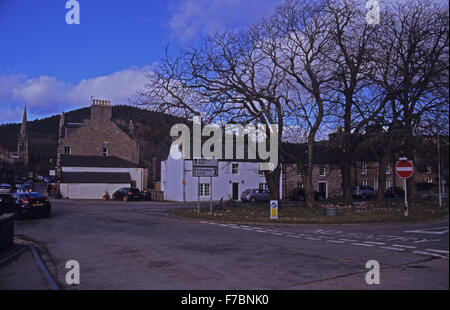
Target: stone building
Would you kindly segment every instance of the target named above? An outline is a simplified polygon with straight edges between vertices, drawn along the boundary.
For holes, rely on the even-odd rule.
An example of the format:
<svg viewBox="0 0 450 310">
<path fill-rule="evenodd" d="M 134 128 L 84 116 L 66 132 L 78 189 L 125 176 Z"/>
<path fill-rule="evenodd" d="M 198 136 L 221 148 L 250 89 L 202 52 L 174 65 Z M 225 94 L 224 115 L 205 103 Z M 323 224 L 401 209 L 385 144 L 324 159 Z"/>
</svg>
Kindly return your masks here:
<svg viewBox="0 0 450 310">
<path fill-rule="evenodd" d="M 314 163 L 312 181 L 314 190 L 318 192 L 323 193 L 326 198 L 337 197 L 342 195 L 342 180 L 339 153 L 322 144 L 315 147 L 313 161 Z M 304 182 L 302 172 L 300 168 L 293 160 L 288 159 L 283 161 L 283 180 L 283 191 L 282 195 L 284 199 L 287 199 L 292 192 L 299 188 L 304 188 Z M 306 144 L 285 144 L 284 146 L 290 153 L 294 153 L 304 162 L 306 162 Z"/>
<path fill-rule="evenodd" d="M 325 197 L 331 198 L 343 196 L 342 187 L 341 152 L 335 145 L 329 141 L 322 141 L 315 146 L 314 151 L 313 184 L 314 190 L 325 193 Z M 389 162 L 386 166 L 384 173 L 386 174 L 386 181 L 385 188 L 381 189 L 378 184 L 379 180 L 379 162 L 369 150 L 360 150 L 355 156 L 355 161 L 351 169 L 352 185 L 358 185 L 369 186 L 376 190 L 380 190 L 384 191 L 390 187 L 403 187 L 403 179 L 397 176 L 395 172 L 396 162 Z M 418 161 L 415 165 L 414 179 L 420 192 L 424 188 L 429 191 L 432 190 L 437 191 L 438 177 L 437 163 L 429 162 L 420 157 Z M 291 159 L 283 162 L 283 198 L 288 198 L 290 193 L 300 187 L 303 187 L 303 180 L 301 170 Z M 306 163 L 306 145 L 302 144 L 292 145 L 285 144 L 291 150 L 289 151 L 298 154 L 299 159 Z M 442 184 L 446 184 L 447 174 L 443 172 L 447 166 L 445 162 L 441 168 Z"/>
<path fill-rule="evenodd" d="M 96 156 L 114 156 L 133 163 L 139 165 L 139 144 L 132 136 L 121 129 L 112 119 L 112 107 L 109 101 L 94 99 L 92 103 L 90 118 L 83 123 L 64 123 L 61 141 L 61 155 Z"/>
<path fill-rule="evenodd" d="M 132 131 L 126 132 L 119 127 L 112 119 L 112 107 L 109 101 L 93 99 L 91 107 L 90 119 L 80 123 L 70 123 L 65 120 L 64 114 L 61 115 L 60 125 L 57 167 L 58 188 L 63 198 L 100 199 L 107 191 L 110 196 L 121 187 L 136 187 L 142 191 L 147 189 L 148 169 L 139 167 L 140 158 L 139 145 L 132 135 Z"/>
</svg>

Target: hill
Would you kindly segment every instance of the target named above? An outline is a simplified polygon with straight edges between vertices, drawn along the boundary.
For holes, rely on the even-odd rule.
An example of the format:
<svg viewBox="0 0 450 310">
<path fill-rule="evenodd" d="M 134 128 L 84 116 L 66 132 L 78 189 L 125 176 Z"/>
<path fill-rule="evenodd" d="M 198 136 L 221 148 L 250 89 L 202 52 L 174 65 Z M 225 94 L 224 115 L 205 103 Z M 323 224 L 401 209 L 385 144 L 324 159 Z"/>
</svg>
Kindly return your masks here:
<svg viewBox="0 0 450 310">
<path fill-rule="evenodd" d="M 112 118 L 119 126 L 125 129 L 128 127 L 130 120 L 135 124 L 135 134 L 140 144 L 141 156 L 145 162 L 149 164 L 155 156 L 159 160 L 167 158 L 171 140 L 169 132 L 173 124 L 180 123 L 185 123 L 184 119 L 157 112 L 150 111 L 133 106 L 119 105 L 112 108 Z M 36 173 L 41 174 L 47 174 L 50 167 L 49 161 L 55 161 L 56 159 L 59 119 L 59 115 L 53 116 L 28 122 L 30 161 L 31 166 Z M 17 150 L 17 142 L 21 124 L 6 124 L 0 125 L 0 145 L 5 147 L 12 151 Z M 74 110 L 64 114 L 69 122 L 80 122 L 90 118 L 90 107 Z"/>
</svg>

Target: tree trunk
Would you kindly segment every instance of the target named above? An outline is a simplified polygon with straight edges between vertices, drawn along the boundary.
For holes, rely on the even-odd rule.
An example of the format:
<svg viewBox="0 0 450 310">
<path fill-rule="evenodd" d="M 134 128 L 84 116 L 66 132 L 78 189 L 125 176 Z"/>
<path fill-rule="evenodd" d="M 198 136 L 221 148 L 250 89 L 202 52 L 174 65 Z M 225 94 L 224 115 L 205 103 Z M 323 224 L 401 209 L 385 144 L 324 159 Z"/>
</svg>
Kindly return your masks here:
<svg viewBox="0 0 450 310">
<path fill-rule="evenodd" d="M 313 166 L 313 156 L 314 140 L 309 139 L 307 146 L 308 148 L 307 159 L 307 163 L 304 175 L 304 182 L 305 198 L 306 206 L 310 208 L 313 208 L 315 204 L 314 189 L 312 180 Z"/>
<path fill-rule="evenodd" d="M 389 158 L 389 154 L 388 150 L 386 150 L 379 164 L 378 186 L 378 189 L 376 205 L 379 207 L 383 205 L 382 204 L 384 199 L 384 190 L 386 187 L 386 170 Z"/>
<path fill-rule="evenodd" d="M 265 172 L 265 176 L 270 193 L 270 199 L 273 200 L 280 200 L 280 184 L 281 166 L 279 165 L 272 171 L 267 171 Z"/>
</svg>

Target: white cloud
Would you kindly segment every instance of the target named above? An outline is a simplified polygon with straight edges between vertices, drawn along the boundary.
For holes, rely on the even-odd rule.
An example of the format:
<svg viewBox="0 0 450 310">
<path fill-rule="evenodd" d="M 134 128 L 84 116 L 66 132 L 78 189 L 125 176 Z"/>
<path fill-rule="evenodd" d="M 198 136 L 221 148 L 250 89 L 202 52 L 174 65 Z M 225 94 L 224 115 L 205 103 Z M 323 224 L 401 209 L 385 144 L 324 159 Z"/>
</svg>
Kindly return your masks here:
<svg viewBox="0 0 450 310">
<path fill-rule="evenodd" d="M 106 76 L 84 79 L 75 85 L 61 81 L 54 77 L 45 75 L 34 78 L 29 78 L 23 75 L 0 75 L 0 123 L 17 122 L 21 120 L 23 108 L 26 104 L 31 119 L 41 117 L 57 114 L 71 109 L 89 106 L 91 95 L 98 99 L 110 100 L 112 104 L 128 104 L 128 99 L 134 98 L 137 92 L 144 88 L 145 80 L 145 73 L 151 72 L 151 67 L 147 66 L 140 68 L 131 68 L 116 72 Z"/>
<path fill-rule="evenodd" d="M 233 30 L 240 27 L 257 22 L 264 17 L 269 17 L 273 12 L 276 5 L 281 4 L 282 0 L 182 0 L 177 2 L 177 7 L 172 9 L 172 15 L 169 24 L 174 36 L 182 42 L 193 38 L 200 33 L 210 33 L 217 30 L 228 29 Z"/>
</svg>

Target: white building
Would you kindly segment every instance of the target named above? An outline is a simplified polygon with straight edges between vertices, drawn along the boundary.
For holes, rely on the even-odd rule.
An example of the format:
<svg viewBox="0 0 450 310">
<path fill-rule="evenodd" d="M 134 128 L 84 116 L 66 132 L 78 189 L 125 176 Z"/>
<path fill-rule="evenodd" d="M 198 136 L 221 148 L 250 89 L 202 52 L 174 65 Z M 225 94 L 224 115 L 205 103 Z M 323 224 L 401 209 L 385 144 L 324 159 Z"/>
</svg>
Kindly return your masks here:
<svg viewBox="0 0 450 310">
<path fill-rule="evenodd" d="M 222 197 L 225 201 L 229 199 L 239 200 L 242 192 L 247 189 L 268 189 L 264 174 L 259 169 L 259 163 L 250 161 L 231 161 L 219 160 L 219 176 L 210 178 L 208 177 L 201 177 L 198 183 L 198 177 L 193 177 L 192 166 L 192 160 L 176 159 L 169 155 L 168 159 L 162 162 L 161 169 L 161 189 L 164 193 L 164 199 L 169 201 L 192 202 L 197 200 L 199 195 L 200 201 L 208 201 L 211 199 L 218 202 Z M 280 176 L 280 194 L 282 191 L 282 176 Z"/>
<path fill-rule="evenodd" d="M 114 192 L 123 187 L 135 187 L 142 191 L 144 188 L 144 183 L 146 172 L 146 168 L 138 168 L 135 164 L 116 157 L 84 156 L 63 156 L 61 168 L 62 174 L 60 189 L 61 194 L 63 198 L 76 199 L 101 199 L 107 191 L 111 198 Z"/>
</svg>

